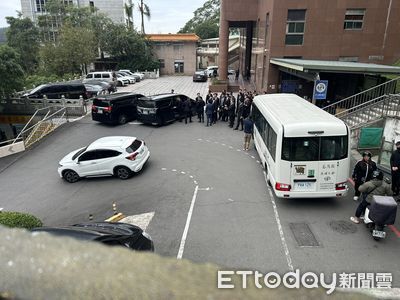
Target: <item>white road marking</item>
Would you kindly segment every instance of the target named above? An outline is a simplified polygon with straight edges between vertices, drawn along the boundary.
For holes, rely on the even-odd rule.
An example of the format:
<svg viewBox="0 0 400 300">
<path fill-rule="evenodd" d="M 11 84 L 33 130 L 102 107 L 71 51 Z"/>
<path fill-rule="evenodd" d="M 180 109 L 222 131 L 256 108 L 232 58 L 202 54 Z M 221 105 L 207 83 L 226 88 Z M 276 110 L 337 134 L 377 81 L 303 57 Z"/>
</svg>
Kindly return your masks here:
<svg viewBox="0 0 400 300">
<path fill-rule="evenodd" d="M 234 200 L 230 198 L 229 197 L 228 201 L 234 202 Z"/>
<path fill-rule="evenodd" d="M 233 149 L 233 147 L 231 146 L 229 146 L 229 149 Z"/>
<path fill-rule="evenodd" d="M 142 123 L 138 122 L 129 122 L 130 125 L 142 125 Z"/>
<path fill-rule="evenodd" d="M 160 170 L 165 171 L 167 170 L 167 168 L 163 168 Z"/>
<path fill-rule="evenodd" d="M 253 159 L 255 159 L 255 157 L 253 156 L 250 157 Z"/>
<path fill-rule="evenodd" d="M 226 146 L 226 144 L 221 144 L 222 146 Z"/>
<path fill-rule="evenodd" d="M 288 247 L 285 239 L 284 234 L 280 220 L 279 215 L 276 204 L 274 198 L 274 196 L 268 184 L 267 176 L 265 171 L 263 171 L 265 180 L 271 200 L 274 212 L 277 225 L 281 240 L 281 242 L 286 258 L 288 266 L 291 271 L 294 271 L 294 269 Z"/>
<path fill-rule="evenodd" d="M 196 181 L 194 181 L 194 184 L 197 185 L 199 183 Z"/>
<path fill-rule="evenodd" d="M 204 188 L 199 188 L 200 191 L 208 191 L 214 189 L 212 187 L 210 188 L 211 187 L 208 187 Z"/>
<path fill-rule="evenodd" d="M 151 221 L 154 216 L 155 212 L 148 212 L 150 213 L 145 213 L 137 215 L 128 216 L 120 220 L 119 222 L 135 225 L 139 227 L 145 231 Z"/>
<path fill-rule="evenodd" d="M 176 172 L 177 170 L 176 169 L 172 169 L 172 172 Z"/>
<path fill-rule="evenodd" d="M 186 222 L 183 234 L 181 240 L 180 247 L 179 245 L 179 250 L 177 255 L 177 259 L 182 259 L 183 254 L 185 246 L 187 236 L 193 212 L 194 206 L 196 199 L 199 187 L 199 186 L 196 185 L 192 199 Z"/>
<path fill-rule="evenodd" d="M 202 139 L 198 139 L 198 141 L 202 141 Z"/>
<path fill-rule="evenodd" d="M 220 143 L 216 141 L 214 143 L 216 144 Z"/>
<path fill-rule="evenodd" d="M 188 176 L 192 179 L 193 179 L 193 176 L 192 175 Z"/>
<path fill-rule="evenodd" d="M 260 163 L 260 161 L 258 160 L 255 162 Z"/>
<path fill-rule="evenodd" d="M 241 152 L 243 150 L 238 149 L 235 151 Z"/>
<path fill-rule="evenodd" d="M 182 174 L 187 174 L 183 171 L 179 172 Z"/>
<path fill-rule="evenodd" d="M 210 140 L 206 140 L 206 142 L 210 142 Z"/>
</svg>

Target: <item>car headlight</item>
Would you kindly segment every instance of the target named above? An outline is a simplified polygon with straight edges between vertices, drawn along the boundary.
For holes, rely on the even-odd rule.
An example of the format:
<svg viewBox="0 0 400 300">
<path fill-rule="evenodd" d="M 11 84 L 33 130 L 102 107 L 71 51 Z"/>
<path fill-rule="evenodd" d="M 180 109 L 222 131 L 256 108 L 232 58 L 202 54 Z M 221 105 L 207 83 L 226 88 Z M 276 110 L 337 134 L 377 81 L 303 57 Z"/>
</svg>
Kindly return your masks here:
<svg viewBox="0 0 400 300">
<path fill-rule="evenodd" d="M 150 235 L 144 231 L 143 230 L 142 234 L 144 237 L 152 241 L 152 239 Z"/>
<path fill-rule="evenodd" d="M 58 166 L 59 167 L 63 167 L 63 165 L 59 163 Z"/>
</svg>

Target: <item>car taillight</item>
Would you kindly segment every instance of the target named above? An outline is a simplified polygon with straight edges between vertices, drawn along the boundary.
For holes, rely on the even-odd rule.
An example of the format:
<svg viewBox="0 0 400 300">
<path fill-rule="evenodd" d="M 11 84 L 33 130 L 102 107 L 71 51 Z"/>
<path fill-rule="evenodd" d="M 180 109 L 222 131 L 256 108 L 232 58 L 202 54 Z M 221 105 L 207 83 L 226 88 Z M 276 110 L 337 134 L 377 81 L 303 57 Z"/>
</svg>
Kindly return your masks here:
<svg viewBox="0 0 400 300">
<path fill-rule="evenodd" d="M 107 106 L 109 107 L 105 107 L 102 109 L 106 112 L 111 112 L 112 108 L 111 106 Z"/>
<path fill-rule="evenodd" d="M 343 182 L 341 183 L 337 183 L 336 186 L 336 190 L 346 190 L 347 186 L 347 182 Z"/>
<path fill-rule="evenodd" d="M 137 152 L 134 153 L 126 157 L 126 159 L 133 161 L 135 160 L 138 154 Z"/>
<path fill-rule="evenodd" d="M 275 185 L 275 189 L 279 191 L 290 191 L 291 189 L 291 185 L 277 182 Z"/>
<path fill-rule="evenodd" d="M 92 111 L 96 111 L 97 110 L 97 106 L 93 105 L 92 106 Z"/>
</svg>

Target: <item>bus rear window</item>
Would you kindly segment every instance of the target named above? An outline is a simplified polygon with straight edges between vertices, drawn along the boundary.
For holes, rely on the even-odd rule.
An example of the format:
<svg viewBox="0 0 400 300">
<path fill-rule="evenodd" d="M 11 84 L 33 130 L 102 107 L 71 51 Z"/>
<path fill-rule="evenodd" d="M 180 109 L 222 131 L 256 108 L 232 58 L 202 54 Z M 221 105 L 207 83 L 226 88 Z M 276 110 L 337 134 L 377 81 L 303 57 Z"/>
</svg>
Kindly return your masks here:
<svg viewBox="0 0 400 300">
<path fill-rule="evenodd" d="M 99 99 L 95 99 L 93 100 L 93 104 L 94 106 L 103 107 L 108 107 L 110 106 L 110 102 L 109 100 Z"/>
<path fill-rule="evenodd" d="M 291 161 L 299 161 L 340 160 L 348 157 L 348 136 L 333 136 L 331 137 L 308 137 L 286 138 L 283 139 L 282 152 L 282 160 Z"/>
<path fill-rule="evenodd" d="M 150 100 L 146 99 L 142 99 L 144 98 L 138 100 L 137 105 L 138 107 L 149 108 L 154 108 L 155 106 L 155 101 Z"/>
</svg>

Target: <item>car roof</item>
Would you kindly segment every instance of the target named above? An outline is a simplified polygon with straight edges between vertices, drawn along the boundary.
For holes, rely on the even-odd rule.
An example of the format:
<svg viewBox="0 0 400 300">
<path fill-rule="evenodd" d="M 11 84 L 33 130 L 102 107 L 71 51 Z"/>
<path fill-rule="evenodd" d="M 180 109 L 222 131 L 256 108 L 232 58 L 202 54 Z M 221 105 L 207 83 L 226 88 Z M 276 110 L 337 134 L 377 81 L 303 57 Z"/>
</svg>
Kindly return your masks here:
<svg viewBox="0 0 400 300">
<path fill-rule="evenodd" d="M 111 136 L 107 137 L 104 137 L 97 140 L 91 143 L 87 148 L 87 150 L 104 149 L 115 149 L 117 148 L 124 149 L 131 145 L 136 139 L 135 137 L 123 136 Z"/>
<path fill-rule="evenodd" d="M 116 93 L 105 95 L 98 96 L 94 99 L 104 100 L 108 100 L 112 101 L 113 100 L 117 100 L 124 96 L 133 96 L 137 95 L 142 96 L 142 94 L 140 94 L 129 92 L 119 92 L 121 93 Z"/>
<path fill-rule="evenodd" d="M 184 96 L 190 98 L 187 96 L 182 94 L 172 93 L 166 93 L 162 94 L 158 94 L 150 96 L 146 96 L 142 97 L 142 99 L 153 100 L 155 101 L 162 100 L 168 97 L 175 96 Z"/>
</svg>

